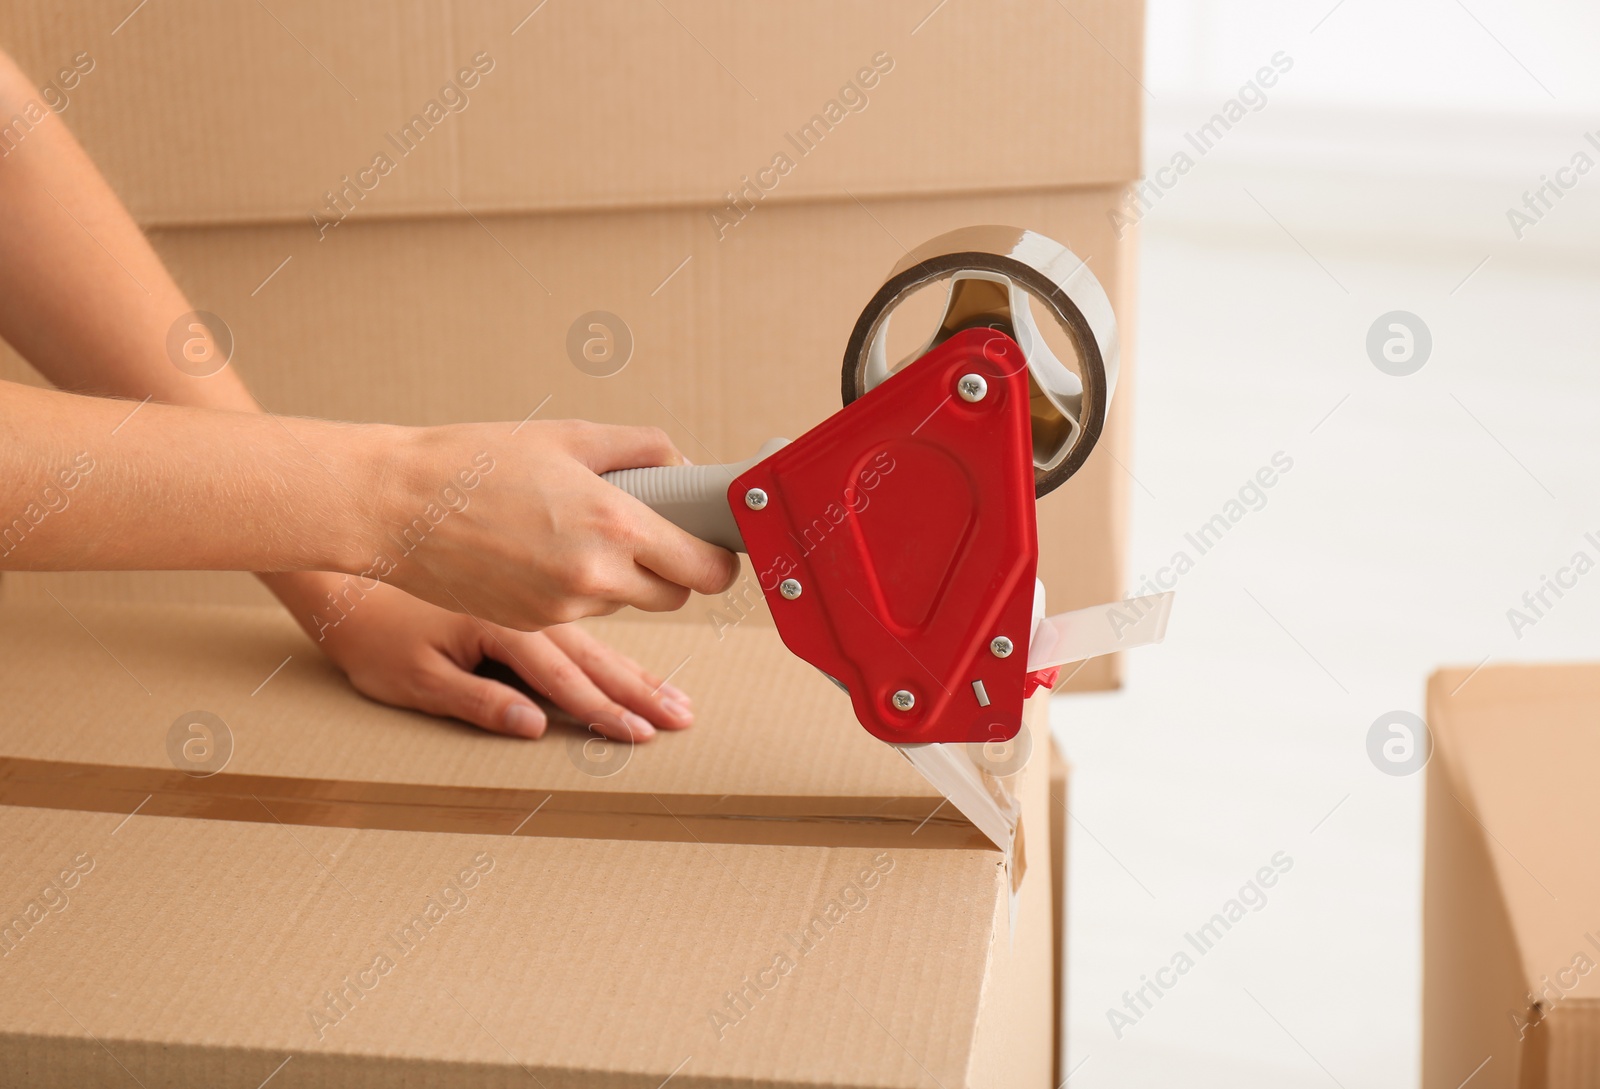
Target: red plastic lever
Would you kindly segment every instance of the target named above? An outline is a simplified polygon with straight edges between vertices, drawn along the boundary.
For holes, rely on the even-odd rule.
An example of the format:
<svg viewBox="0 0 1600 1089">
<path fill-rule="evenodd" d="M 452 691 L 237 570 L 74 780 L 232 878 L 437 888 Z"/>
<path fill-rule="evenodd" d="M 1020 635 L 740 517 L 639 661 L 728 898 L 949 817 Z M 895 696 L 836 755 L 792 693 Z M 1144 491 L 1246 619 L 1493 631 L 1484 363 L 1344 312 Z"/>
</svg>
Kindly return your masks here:
<svg viewBox="0 0 1600 1089">
<path fill-rule="evenodd" d="M 989 328 L 959 333 L 733 481 L 728 498 L 781 636 L 792 651 L 848 690 L 861 725 L 880 739 L 896 743 L 1008 741 L 1020 730 L 1031 628 L 1037 549 L 1028 372 L 1021 348 L 1009 338 Z M 752 488 L 764 493 L 766 502 L 746 502 Z"/>
</svg>

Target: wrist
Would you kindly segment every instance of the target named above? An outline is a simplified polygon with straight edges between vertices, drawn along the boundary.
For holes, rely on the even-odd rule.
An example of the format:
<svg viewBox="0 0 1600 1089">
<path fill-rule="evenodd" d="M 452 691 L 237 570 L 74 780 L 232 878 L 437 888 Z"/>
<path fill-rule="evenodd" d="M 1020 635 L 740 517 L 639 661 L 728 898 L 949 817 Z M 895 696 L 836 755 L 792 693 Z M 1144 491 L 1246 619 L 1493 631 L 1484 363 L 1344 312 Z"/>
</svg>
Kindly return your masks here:
<svg viewBox="0 0 1600 1089">
<path fill-rule="evenodd" d="M 326 510 L 330 512 L 328 531 L 319 537 L 319 553 L 307 567 L 314 571 L 361 575 L 369 569 L 397 512 L 407 507 L 414 429 L 384 424 L 334 424 L 321 445 L 307 444 L 327 477 Z"/>
<path fill-rule="evenodd" d="M 360 425 L 357 442 L 358 478 L 363 482 L 358 501 L 352 504 L 354 517 L 352 552 L 340 570 L 353 575 L 369 575 L 386 551 L 386 544 L 393 526 L 405 520 L 405 512 L 415 508 L 420 464 L 419 440 L 426 429 L 384 424 Z"/>
<path fill-rule="evenodd" d="M 379 579 L 320 571 L 297 571 L 257 574 L 261 581 L 285 608 L 298 625 L 320 648 L 338 661 L 341 647 L 384 624 L 385 603 L 406 597 L 402 592 Z"/>
<path fill-rule="evenodd" d="M 368 578 L 391 518 L 406 502 L 404 493 L 413 429 L 383 424 L 353 424 L 283 418 L 282 424 L 314 462 L 319 495 L 323 499 L 309 511 L 313 528 L 302 534 L 311 549 L 290 568 L 258 573 L 258 577 L 312 637 L 321 640 L 325 613 L 348 592 L 352 579 Z"/>
</svg>

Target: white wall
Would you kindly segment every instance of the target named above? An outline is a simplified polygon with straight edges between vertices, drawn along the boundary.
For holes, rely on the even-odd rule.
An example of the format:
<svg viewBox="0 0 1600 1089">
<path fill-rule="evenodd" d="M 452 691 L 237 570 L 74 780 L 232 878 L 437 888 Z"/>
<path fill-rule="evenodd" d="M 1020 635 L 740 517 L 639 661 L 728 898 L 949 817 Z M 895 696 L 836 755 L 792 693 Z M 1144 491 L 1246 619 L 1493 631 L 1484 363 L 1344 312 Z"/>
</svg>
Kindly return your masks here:
<svg viewBox="0 0 1600 1089">
<path fill-rule="evenodd" d="M 1226 95 L 1266 56 L 1281 48 L 1306 61 L 1291 97 L 1296 103 L 1348 108 L 1506 114 L 1524 117 L 1600 110 L 1600 70 L 1594 65 L 1594 45 L 1600 41 L 1600 7 L 1576 0 L 1466 0 L 1464 5 L 1453 0 L 1299 0 L 1276 2 L 1269 0 L 1149 0 L 1146 84 L 1159 99 L 1169 94 Z"/>
<path fill-rule="evenodd" d="M 1240 121 L 1194 171 L 1158 203 L 1172 226 L 1250 234 L 1278 229 L 1238 187 L 1253 178 L 1255 197 L 1295 231 L 1326 236 L 1341 244 L 1373 239 L 1461 248 L 1515 261 L 1560 256 L 1584 261 L 1600 239 L 1600 147 L 1584 141 L 1583 134 L 1600 128 L 1600 69 L 1593 57 L 1600 40 L 1600 5 L 1559 0 L 1517 4 L 1504 0 L 1353 0 L 1288 3 L 1151 0 L 1146 62 L 1147 172 L 1167 163 L 1189 132 L 1215 113 L 1279 50 L 1295 61 L 1261 107 Z M 1519 240 L 1505 213 L 1582 149 L 1598 164 Z M 1199 182 L 1210 185 L 1205 200 L 1185 193 Z"/>
<path fill-rule="evenodd" d="M 1272 492 L 1180 581 L 1166 644 L 1129 653 L 1123 692 L 1055 700 L 1055 725 L 1075 763 L 1069 873 L 1069 1059 L 1072 1088 L 1415 1086 L 1420 1047 L 1422 776 L 1385 774 L 1365 747 L 1374 722 L 1392 709 L 1421 713 L 1425 678 L 1438 665 L 1600 659 L 1600 583 L 1579 585 L 1530 631 L 1511 626 L 1507 612 L 1600 528 L 1597 494 L 1600 308 L 1600 169 L 1584 177 L 1518 240 L 1504 214 L 1600 127 L 1600 6 L 1561 2 L 1320 0 L 1279 3 L 1150 1 L 1146 165 L 1151 175 L 1278 50 L 1295 65 L 1196 166 L 1156 199 L 1142 221 L 1129 572 L 1151 575 L 1278 450 L 1295 459 Z M 1279 850 L 1295 862 L 1269 899 L 1130 1029 L 1112 1016 L 1142 981 Z M 1368 357 L 1368 330 L 1395 309 L 1426 320 L 1434 352 L 1414 376 L 1390 377 Z"/>
</svg>

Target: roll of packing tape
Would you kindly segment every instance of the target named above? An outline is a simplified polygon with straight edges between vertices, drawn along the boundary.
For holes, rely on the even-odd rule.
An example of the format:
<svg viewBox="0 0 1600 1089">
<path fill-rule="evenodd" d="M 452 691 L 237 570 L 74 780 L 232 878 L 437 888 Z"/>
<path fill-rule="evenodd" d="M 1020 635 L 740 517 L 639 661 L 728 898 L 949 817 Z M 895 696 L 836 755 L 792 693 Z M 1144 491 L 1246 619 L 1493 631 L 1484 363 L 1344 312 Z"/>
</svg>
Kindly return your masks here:
<svg viewBox="0 0 1600 1089">
<path fill-rule="evenodd" d="M 948 232 L 916 248 L 901 261 L 859 317 L 846 350 L 842 378 L 842 400 L 847 405 L 880 383 L 900 366 L 919 358 L 951 335 L 976 327 L 991 327 L 1017 340 L 1029 362 L 1036 495 L 1041 497 L 1064 482 L 1084 463 L 1103 431 L 1118 372 L 1120 348 L 1115 317 L 1106 294 L 1086 263 L 1064 246 L 1034 231 L 1004 226 L 978 226 Z M 949 283 L 943 314 L 931 339 L 893 366 L 887 359 L 887 335 L 892 312 L 918 289 L 942 281 Z M 1033 319 L 1033 306 L 1042 306 L 1065 334 L 1075 356 L 1070 365 L 1056 356 Z"/>
</svg>

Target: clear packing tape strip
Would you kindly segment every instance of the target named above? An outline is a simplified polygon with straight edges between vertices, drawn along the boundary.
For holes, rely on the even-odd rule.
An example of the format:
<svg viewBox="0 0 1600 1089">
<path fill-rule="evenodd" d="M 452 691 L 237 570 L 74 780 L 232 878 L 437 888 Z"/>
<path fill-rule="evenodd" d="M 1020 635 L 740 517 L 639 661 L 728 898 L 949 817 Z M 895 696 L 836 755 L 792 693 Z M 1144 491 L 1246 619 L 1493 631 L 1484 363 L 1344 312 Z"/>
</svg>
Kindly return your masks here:
<svg viewBox="0 0 1600 1089">
<path fill-rule="evenodd" d="M 1025 727 L 1009 745 L 1023 749 L 997 756 L 992 746 L 979 744 L 930 744 L 898 746 L 900 752 L 946 799 L 1001 850 L 1011 886 L 1013 916 L 1024 868 L 1021 846 L 1020 775 L 1029 761 L 1033 739 Z M 1045 617 L 1043 584 L 1035 584 L 1034 626 L 1029 645 L 1029 670 L 1046 669 L 1163 641 L 1174 595 L 1168 592 L 1063 613 Z"/>
</svg>

